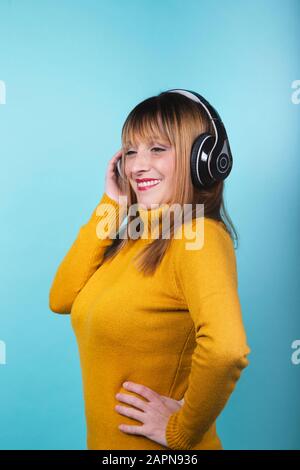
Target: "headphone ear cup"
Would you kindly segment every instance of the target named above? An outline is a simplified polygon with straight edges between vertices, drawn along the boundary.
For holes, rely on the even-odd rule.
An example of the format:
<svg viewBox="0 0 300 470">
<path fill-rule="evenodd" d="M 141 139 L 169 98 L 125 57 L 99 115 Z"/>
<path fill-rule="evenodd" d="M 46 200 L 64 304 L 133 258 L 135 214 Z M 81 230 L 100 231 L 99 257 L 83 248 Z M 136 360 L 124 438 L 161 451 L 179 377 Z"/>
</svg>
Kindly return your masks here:
<svg viewBox="0 0 300 470">
<path fill-rule="evenodd" d="M 192 146 L 190 162 L 191 177 L 193 182 L 194 186 L 200 189 L 207 186 L 211 185 L 214 181 L 211 176 L 208 170 L 208 157 L 214 145 L 215 139 L 210 133 L 201 133 L 195 140 Z"/>
<path fill-rule="evenodd" d="M 121 167 L 122 166 L 121 163 L 122 163 L 121 158 L 119 158 L 116 165 L 117 167 L 118 172 L 120 176 L 120 177 L 124 179 Z"/>
</svg>

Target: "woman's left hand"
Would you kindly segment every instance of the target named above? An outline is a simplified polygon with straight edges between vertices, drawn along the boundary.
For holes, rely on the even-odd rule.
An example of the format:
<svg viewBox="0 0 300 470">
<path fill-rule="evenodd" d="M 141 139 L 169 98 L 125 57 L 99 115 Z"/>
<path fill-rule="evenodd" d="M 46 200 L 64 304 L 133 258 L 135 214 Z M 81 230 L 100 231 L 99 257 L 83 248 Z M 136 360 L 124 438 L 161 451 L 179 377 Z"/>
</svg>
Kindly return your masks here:
<svg viewBox="0 0 300 470">
<path fill-rule="evenodd" d="M 153 390 L 141 384 L 137 384 L 133 382 L 127 382 L 128 385 L 122 384 L 126 390 L 134 392 L 147 399 L 146 401 L 132 395 L 119 393 L 115 395 L 118 400 L 133 406 L 138 409 L 117 405 L 115 408 L 116 411 L 123 415 L 127 416 L 143 423 L 143 426 L 137 425 L 130 425 L 120 424 L 119 429 L 125 433 L 142 435 L 168 448 L 166 437 L 166 429 L 169 418 L 171 414 L 180 409 L 183 403 L 183 399 L 179 401 L 173 399 L 159 394 Z"/>
</svg>

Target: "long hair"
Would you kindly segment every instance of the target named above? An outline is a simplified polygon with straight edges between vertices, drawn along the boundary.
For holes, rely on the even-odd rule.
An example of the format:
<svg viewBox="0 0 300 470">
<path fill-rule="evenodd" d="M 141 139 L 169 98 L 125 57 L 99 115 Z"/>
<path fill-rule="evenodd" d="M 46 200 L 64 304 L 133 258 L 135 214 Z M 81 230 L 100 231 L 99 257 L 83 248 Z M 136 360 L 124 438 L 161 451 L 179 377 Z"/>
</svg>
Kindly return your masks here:
<svg viewBox="0 0 300 470">
<path fill-rule="evenodd" d="M 149 142 L 155 136 L 161 137 L 175 147 L 175 170 L 173 192 L 171 204 L 175 203 L 180 205 L 189 204 L 193 206 L 197 204 L 204 204 L 205 217 L 213 219 L 221 223 L 232 239 L 238 241 L 238 236 L 235 228 L 226 210 L 224 202 L 224 181 L 218 181 L 209 187 L 199 189 L 194 186 L 191 179 L 190 164 L 190 158 L 192 146 L 196 138 L 200 133 L 207 132 L 214 134 L 214 129 L 206 113 L 200 105 L 183 95 L 176 93 L 163 92 L 141 102 L 129 113 L 122 127 L 122 152 L 121 167 L 125 169 L 125 148 L 128 142 L 135 143 L 139 141 Z M 148 275 L 153 274 L 163 258 L 172 240 L 174 225 L 170 220 L 170 238 L 157 238 L 143 248 L 134 259 L 138 259 L 137 269 Z M 131 240 L 128 227 L 133 219 L 129 212 L 126 228 L 128 237 L 120 237 L 119 231 L 111 244 L 107 247 L 103 257 L 103 261 L 113 257 Z M 127 196 L 128 207 L 137 203 L 136 195 L 127 178 L 124 180 L 118 179 L 122 193 Z"/>
</svg>

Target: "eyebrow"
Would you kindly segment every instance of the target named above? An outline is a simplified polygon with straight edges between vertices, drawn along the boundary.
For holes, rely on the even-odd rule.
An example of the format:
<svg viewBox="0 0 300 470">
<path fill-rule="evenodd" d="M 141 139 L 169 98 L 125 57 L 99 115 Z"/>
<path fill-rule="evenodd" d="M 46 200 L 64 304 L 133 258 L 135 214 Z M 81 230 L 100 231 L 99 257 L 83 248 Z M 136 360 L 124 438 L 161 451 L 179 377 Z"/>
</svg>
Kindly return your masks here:
<svg viewBox="0 0 300 470">
<path fill-rule="evenodd" d="M 151 146 L 155 144 L 158 144 L 164 146 L 168 146 L 169 144 L 165 141 L 162 139 L 158 138 L 157 140 L 151 139 L 153 140 L 148 141 L 148 145 Z M 124 147 L 129 147 L 134 146 L 131 142 L 130 140 L 129 142 L 125 143 Z"/>
</svg>

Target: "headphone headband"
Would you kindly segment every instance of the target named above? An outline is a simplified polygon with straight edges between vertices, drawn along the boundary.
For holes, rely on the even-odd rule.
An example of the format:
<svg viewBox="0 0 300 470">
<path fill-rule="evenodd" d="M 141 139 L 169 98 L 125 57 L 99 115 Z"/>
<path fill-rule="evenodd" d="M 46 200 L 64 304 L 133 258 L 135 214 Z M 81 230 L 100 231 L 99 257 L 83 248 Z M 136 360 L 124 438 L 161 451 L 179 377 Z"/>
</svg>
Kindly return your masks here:
<svg viewBox="0 0 300 470">
<path fill-rule="evenodd" d="M 218 120 L 222 122 L 221 118 L 217 111 L 216 110 L 204 97 L 199 94 L 198 93 L 187 90 L 181 89 L 173 89 L 166 91 L 169 92 L 174 92 L 182 94 L 203 106 L 211 120 Z"/>
<path fill-rule="evenodd" d="M 189 90 L 181 89 L 171 89 L 166 92 L 173 92 L 181 94 L 187 97 L 200 104 L 205 110 L 213 126 L 216 138 L 214 145 L 211 151 L 212 154 L 217 153 L 221 153 L 227 150 L 228 154 L 230 151 L 226 130 L 219 114 L 216 110 L 204 97 L 197 93 Z M 224 150 L 224 146 L 226 147 Z"/>
<path fill-rule="evenodd" d="M 219 114 L 213 106 L 202 96 L 194 91 L 183 89 L 171 89 L 166 92 L 179 93 L 196 102 L 202 106 L 214 127 L 215 137 L 208 133 L 201 134 L 202 138 L 197 140 L 197 143 L 194 147 L 192 154 L 192 176 L 194 184 L 201 187 L 226 178 L 230 172 L 232 167 L 232 156 L 227 134 L 225 127 Z M 203 180 L 200 168 L 202 165 L 202 173 L 207 173 Z M 207 154 L 204 150 L 206 146 Z"/>
</svg>

